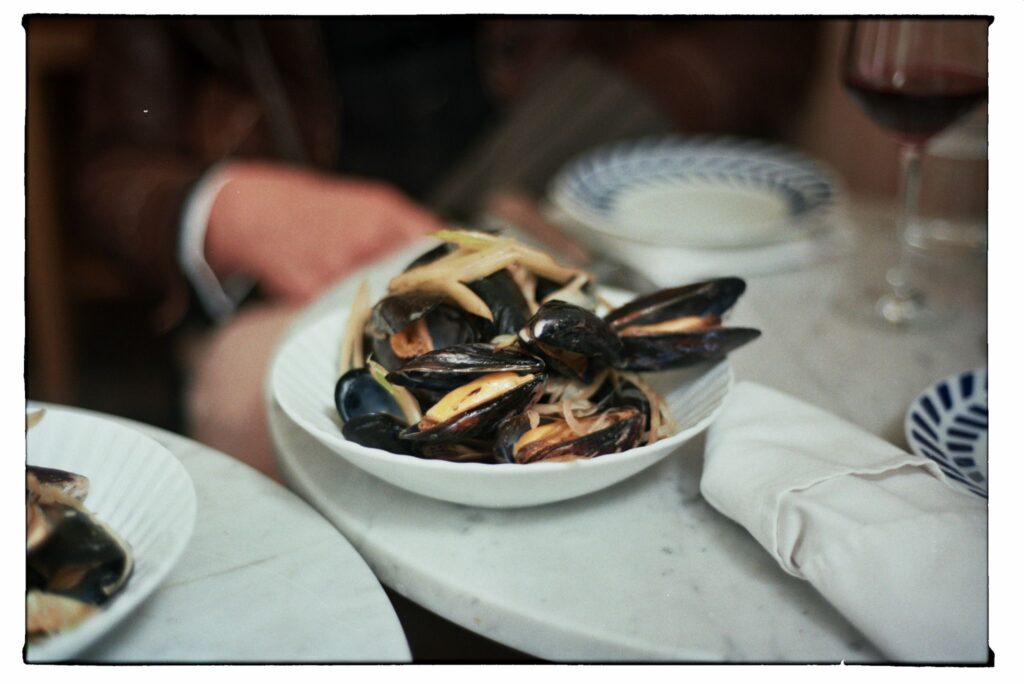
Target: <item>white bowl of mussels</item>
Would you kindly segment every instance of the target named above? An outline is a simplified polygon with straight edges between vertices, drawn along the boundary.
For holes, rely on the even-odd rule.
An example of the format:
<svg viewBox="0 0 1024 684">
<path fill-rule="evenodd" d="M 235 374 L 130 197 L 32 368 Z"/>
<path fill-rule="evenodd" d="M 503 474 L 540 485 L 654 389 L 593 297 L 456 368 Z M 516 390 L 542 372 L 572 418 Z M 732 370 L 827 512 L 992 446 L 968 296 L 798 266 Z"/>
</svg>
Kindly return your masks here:
<svg viewBox="0 0 1024 684">
<path fill-rule="evenodd" d="M 349 306 L 322 312 L 291 332 L 276 353 L 271 370 L 271 389 L 281 409 L 300 427 L 351 464 L 392 485 L 423 496 L 463 505 L 498 508 L 525 507 L 570 499 L 609 487 L 664 459 L 713 422 L 734 382 L 726 354 L 760 335 L 755 329 L 722 325 L 722 318 L 745 289 L 741 279 L 727 278 L 689 284 L 638 297 L 598 286 L 585 272 L 558 264 L 552 257 L 503 236 L 448 229 L 435 234 L 443 243 L 412 263 L 381 292 L 371 292 L 365 283 Z"/>
</svg>

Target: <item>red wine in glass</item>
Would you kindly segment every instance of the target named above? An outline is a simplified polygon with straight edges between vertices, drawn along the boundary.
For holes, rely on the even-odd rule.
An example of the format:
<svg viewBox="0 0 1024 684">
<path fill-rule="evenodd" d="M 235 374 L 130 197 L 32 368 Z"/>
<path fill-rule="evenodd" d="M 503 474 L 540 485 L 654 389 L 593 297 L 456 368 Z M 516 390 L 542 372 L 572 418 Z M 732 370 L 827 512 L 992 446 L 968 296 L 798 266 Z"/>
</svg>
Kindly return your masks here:
<svg viewBox="0 0 1024 684">
<path fill-rule="evenodd" d="M 916 219 L 920 179 L 920 160 L 926 143 L 987 99 L 987 19 L 868 19 L 855 21 L 848 36 L 841 72 L 842 82 L 847 92 L 869 117 L 900 143 L 902 212 L 899 223 L 901 235 L 898 262 L 886 272 L 885 283 L 868 283 L 859 295 L 844 295 L 844 307 L 857 315 L 867 314 L 873 321 L 896 325 L 914 325 L 940 322 L 944 314 L 914 279 L 906 236 Z"/>
<path fill-rule="evenodd" d="M 867 74 L 847 74 L 844 84 L 850 95 L 874 121 L 906 144 L 922 146 L 932 137 L 971 111 L 988 97 L 987 79 L 983 76 L 958 70 L 924 65 L 907 67 L 900 73 L 899 85 L 894 85 L 893 79 L 872 78 Z"/>
</svg>

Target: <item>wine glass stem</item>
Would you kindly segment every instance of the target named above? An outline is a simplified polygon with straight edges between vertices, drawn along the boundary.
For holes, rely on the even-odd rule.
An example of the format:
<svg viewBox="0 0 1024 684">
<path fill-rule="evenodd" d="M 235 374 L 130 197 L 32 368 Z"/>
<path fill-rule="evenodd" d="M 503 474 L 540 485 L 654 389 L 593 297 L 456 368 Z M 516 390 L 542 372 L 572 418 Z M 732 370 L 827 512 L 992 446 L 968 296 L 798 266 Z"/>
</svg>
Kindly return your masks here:
<svg viewBox="0 0 1024 684">
<path fill-rule="evenodd" d="M 899 262 L 889 273 L 887 277 L 895 295 L 900 298 L 907 299 L 913 297 L 915 293 L 910 281 L 910 257 L 908 236 L 918 218 L 921 152 L 920 147 L 913 145 L 901 145 L 900 150 L 901 174 L 901 191 L 903 203 L 899 227 Z"/>
</svg>

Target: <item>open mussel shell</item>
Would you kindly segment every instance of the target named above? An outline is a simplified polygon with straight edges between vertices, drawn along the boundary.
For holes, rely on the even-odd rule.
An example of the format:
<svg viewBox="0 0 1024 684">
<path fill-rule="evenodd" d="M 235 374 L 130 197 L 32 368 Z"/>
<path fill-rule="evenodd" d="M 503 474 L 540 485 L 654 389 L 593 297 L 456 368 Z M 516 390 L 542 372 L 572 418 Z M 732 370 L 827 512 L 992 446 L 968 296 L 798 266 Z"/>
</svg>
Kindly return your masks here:
<svg viewBox="0 0 1024 684">
<path fill-rule="evenodd" d="M 643 435 L 645 418 L 637 408 L 625 406 L 608 410 L 593 416 L 577 419 L 585 432 L 578 435 L 564 419 L 547 420 L 532 429 L 526 416 L 516 416 L 503 423 L 497 437 L 495 451 L 497 460 L 501 462 L 525 464 L 543 461 L 551 462 L 593 458 L 598 456 L 625 451 L 638 445 Z"/>
<path fill-rule="evenodd" d="M 494 432 L 501 420 L 511 414 L 523 411 L 538 400 L 542 392 L 546 376 L 533 374 L 521 375 L 510 372 L 499 372 L 483 376 L 451 391 L 427 411 L 419 423 L 404 430 L 400 436 L 404 439 L 419 441 L 462 441 Z"/>
<path fill-rule="evenodd" d="M 732 351 L 760 336 L 760 330 L 749 328 L 713 327 L 692 332 L 646 335 L 622 335 L 623 350 L 618 368 L 633 371 L 654 371 L 691 366 L 706 361 L 715 361 L 723 359 Z"/>
<path fill-rule="evenodd" d="M 637 298 L 605 315 L 604 319 L 617 333 L 635 327 L 670 323 L 684 319 L 718 319 L 732 307 L 745 290 L 745 281 L 736 277 L 725 277 L 673 288 L 660 290 Z"/>
<path fill-rule="evenodd" d="M 746 289 L 745 281 L 736 277 L 725 277 L 659 291 L 639 297 L 607 314 L 604 320 L 615 330 L 623 346 L 618 368 L 636 371 L 656 371 L 689 366 L 706 361 L 721 360 L 730 352 L 758 337 L 761 331 L 749 328 L 732 328 L 720 326 L 722 317 L 736 302 Z"/>
<path fill-rule="evenodd" d="M 398 420 L 403 419 L 404 413 L 392 395 L 373 376 L 367 368 L 357 368 L 348 371 L 340 377 L 335 386 L 335 406 L 341 418 L 346 424 L 357 418 L 372 414 L 389 414 Z"/>
<path fill-rule="evenodd" d="M 591 380 L 594 373 L 617 362 L 623 344 L 608 324 L 590 310 L 558 300 L 545 303 L 519 332 L 519 338 L 526 347 L 539 356 L 559 373 L 586 382 Z"/>
<path fill-rule="evenodd" d="M 30 467 L 26 473 L 27 551 L 26 555 L 27 631 L 30 637 L 69 628 L 94 612 L 93 606 L 102 606 L 126 584 L 133 571 L 133 554 L 127 542 L 85 508 L 78 496 L 82 476 L 53 469 Z"/>
<path fill-rule="evenodd" d="M 40 505 L 42 512 L 51 522 L 53 529 L 44 542 L 27 555 L 27 568 L 28 588 L 61 595 L 86 603 L 102 605 L 126 582 L 132 571 L 132 557 L 128 545 L 108 527 L 85 510 L 57 503 Z"/>
<path fill-rule="evenodd" d="M 471 343 L 451 346 L 423 354 L 404 363 L 398 370 L 390 372 L 386 377 L 389 382 L 411 388 L 447 392 L 485 375 L 498 372 L 511 372 L 519 374 L 539 374 L 544 372 L 546 366 L 542 360 L 516 347 L 498 348 L 490 343 Z"/>
<path fill-rule="evenodd" d="M 410 292 L 383 298 L 372 309 L 367 327 L 367 333 L 374 358 L 389 371 L 397 369 L 404 362 L 425 352 L 458 344 L 484 341 L 494 338 L 496 329 L 493 322 L 469 313 L 447 301 L 445 297 L 431 293 Z"/>
<path fill-rule="evenodd" d="M 530 309 L 521 289 L 507 269 L 503 269 L 481 279 L 468 283 L 468 287 L 483 300 L 492 313 L 496 335 L 515 335 L 526 323 L 530 316 Z"/>
</svg>

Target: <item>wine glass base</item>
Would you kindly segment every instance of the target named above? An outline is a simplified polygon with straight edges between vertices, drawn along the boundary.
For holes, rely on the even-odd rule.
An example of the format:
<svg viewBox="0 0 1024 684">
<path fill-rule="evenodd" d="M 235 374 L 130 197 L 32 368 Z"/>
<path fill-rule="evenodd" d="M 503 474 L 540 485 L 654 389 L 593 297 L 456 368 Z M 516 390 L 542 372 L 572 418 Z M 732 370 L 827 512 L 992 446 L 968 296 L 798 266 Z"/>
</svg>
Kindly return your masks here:
<svg viewBox="0 0 1024 684">
<path fill-rule="evenodd" d="M 840 295 L 838 304 L 841 311 L 849 317 L 861 322 L 892 330 L 930 328 L 941 324 L 949 320 L 950 312 L 938 307 L 919 291 L 899 292 L 871 289 Z"/>
</svg>

